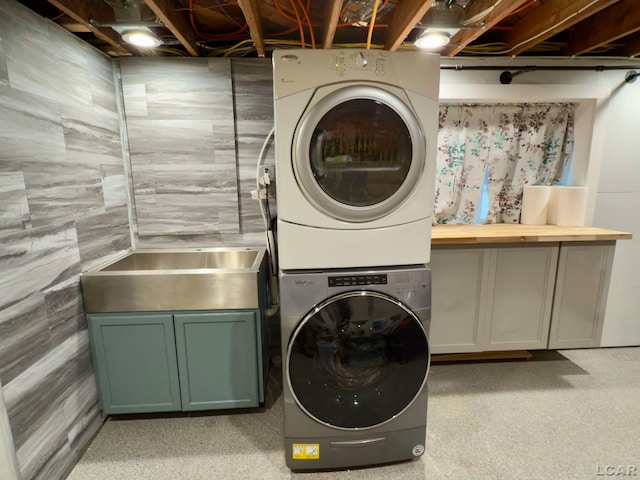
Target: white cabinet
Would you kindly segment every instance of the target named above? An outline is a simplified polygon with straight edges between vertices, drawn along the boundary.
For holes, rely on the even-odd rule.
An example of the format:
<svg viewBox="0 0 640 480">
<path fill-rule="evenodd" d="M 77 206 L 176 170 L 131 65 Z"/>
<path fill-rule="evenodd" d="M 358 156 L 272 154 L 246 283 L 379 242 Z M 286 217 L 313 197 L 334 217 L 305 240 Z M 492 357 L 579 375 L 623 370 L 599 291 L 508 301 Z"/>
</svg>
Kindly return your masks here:
<svg viewBox="0 0 640 480">
<path fill-rule="evenodd" d="M 547 345 L 558 253 L 558 245 L 548 246 L 543 244 L 523 247 L 504 247 L 491 249 L 491 269 L 489 284 L 490 299 L 487 305 L 485 350 L 545 349 Z"/>
<path fill-rule="evenodd" d="M 431 261 L 432 277 L 432 317 L 430 327 L 430 345 L 432 353 L 460 353 L 495 350 L 534 349 L 546 348 L 547 344 L 558 252 L 558 243 L 503 245 L 498 247 L 476 246 L 437 246 L 432 249 Z"/>
<path fill-rule="evenodd" d="M 433 248 L 431 253 L 432 287 L 432 316 L 429 335 L 431 353 L 475 352 L 483 350 L 481 326 L 484 322 L 485 304 L 488 269 L 487 250 L 480 248 L 461 248 L 453 246 L 445 249 Z"/>
<path fill-rule="evenodd" d="M 607 296 L 614 255 L 615 242 L 563 243 L 560 252 L 553 310 L 548 347 L 552 349 L 596 347 L 600 345 Z"/>
</svg>

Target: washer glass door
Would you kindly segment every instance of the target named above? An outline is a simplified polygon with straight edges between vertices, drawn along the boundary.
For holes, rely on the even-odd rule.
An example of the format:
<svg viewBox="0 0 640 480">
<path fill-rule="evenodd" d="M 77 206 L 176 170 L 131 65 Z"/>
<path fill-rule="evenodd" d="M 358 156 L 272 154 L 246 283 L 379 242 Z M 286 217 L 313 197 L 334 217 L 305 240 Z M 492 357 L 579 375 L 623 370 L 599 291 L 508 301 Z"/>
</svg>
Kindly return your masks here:
<svg viewBox="0 0 640 480">
<path fill-rule="evenodd" d="M 425 384 L 429 363 L 429 351 L 427 339 L 422 323 L 413 312 L 392 297 L 381 293 L 369 291 L 355 291 L 340 294 L 326 300 L 313 309 L 300 323 L 292 335 L 288 348 L 287 361 L 288 382 L 296 402 L 312 418 L 328 426 L 344 429 L 370 428 L 389 421 L 407 408 L 421 392 Z"/>
<path fill-rule="evenodd" d="M 374 86 L 358 85 L 342 88 L 329 94 L 313 105 L 300 124 L 295 141 L 294 169 L 305 194 L 316 207 L 333 217 L 352 222 L 369 221 L 383 216 L 393 210 L 405 200 L 420 179 L 425 161 L 425 143 L 420 123 L 407 103 L 388 91 Z"/>
</svg>

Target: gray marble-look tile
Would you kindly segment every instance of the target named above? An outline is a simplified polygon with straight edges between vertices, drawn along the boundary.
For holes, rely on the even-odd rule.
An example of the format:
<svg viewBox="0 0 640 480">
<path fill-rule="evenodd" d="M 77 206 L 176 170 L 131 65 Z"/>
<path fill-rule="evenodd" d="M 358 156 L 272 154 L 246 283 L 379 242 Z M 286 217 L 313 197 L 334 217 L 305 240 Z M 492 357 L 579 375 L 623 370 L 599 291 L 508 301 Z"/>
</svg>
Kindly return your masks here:
<svg viewBox="0 0 640 480">
<path fill-rule="evenodd" d="M 44 294 L 36 293 L 22 301 L 0 311 L 0 379 L 5 386 L 21 373 L 46 354 L 51 348 L 49 329 Z"/>
<path fill-rule="evenodd" d="M 159 234 L 145 235 L 141 234 L 137 236 L 136 242 L 137 248 L 195 248 L 216 246 L 221 244 L 221 234 L 203 234 L 181 235 L 157 235 Z"/>
<path fill-rule="evenodd" d="M 206 71 L 199 75 L 191 75 L 188 82 L 184 81 L 183 73 L 178 66 L 171 76 L 154 77 L 148 78 L 145 82 L 146 97 L 148 113 L 150 117 L 158 119 L 184 118 L 193 119 L 231 118 L 233 113 L 233 104 L 231 76 L 224 72 L 218 72 L 214 73 Z"/>
<path fill-rule="evenodd" d="M 6 65 L 6 59 L 4 50 L 4 46 L 2 37 L 2 33 L 0 30 L 0 86 L 8 86 L 9 82 L 8 73 Z"/>
<path fill-rule="evenodd" d="M 16 172 L 0 172 L 0 205 L 2 205 L 0 212 L 0 231 L 5 232 L 9 232 L 15 230 L 22 230 L 31 226 L 30 214 L 29 209 L 26 192 L 26 188 L 22 171 Z"/>
<path fill-rule="evenodd" d="M 80 163 L 95 165 L 99 163 L 104 164 L 122 165 L 122 151 L 118 116 L 112 112 L 98 107 L 91 107 L 61 106 L 62 121 L 65 141 L 67 160 L 75 164 Z"/>
<path fill-rule="evenodd" d="M 89 88 L 89 77 L 79 41 L 67 36 L 69 33 L 58 27 L 52 29 L 47 22 L 39 28 L 32 20 L 27 26 L 13 23 L 3 30 L 7 68 L 11 87 L 50 100 L 68 104 L 91 104 L 91 92 Z"/>
<path fill-rule="evenodd" d="M 80 273 L 80 257 L 76 232 L 73 222 L 68 222 L 61 225 L 43 227 L 30 230 L 0 235 L 0 297 L 0 308 L 5 308 L 25 298 L 35 292 L 40 291 L 62 282 Z"/>
<path fill-rule="evenodd" d="M 34 480 L 42 480 L 61 479 L 66 477 L 81 457 L 86 448 L 101 428 L 103 424 L 103 420 L 100 411 L 96 405 L 87 412 L 79 421 L 77 426 L 82 428 L 77 436 L 71 441 L 65 444 L 52 456 L 47 461 L 34 476 Z"/>
<path fill-rule="evenodd" d="M 38 430 L 47 423 L 52 414 L 52 410 L 60 410 L 59 427 L 63 428 L 67 425 L 78 402 L 72 400 L 65 413 L 65 402 L 76 394 L 80 384 L 87 378 L 94 376 L 87 330 L 83 330 L 72 336 L 38 360 L 2 388 L 21 468 L 25 465 L 20 458 L 20 451 L 22 446 L 30 441 Z M 82 397 L 89 397 L 92 403 L 96 402 L 95 379 L 87 380 L 94 387 Z M 39 436 L 36 443 L 48 443 L 48 438 Z M 65 438 L 69 432 L 65 428 Z"/>
<path fill-rule="evenodd" d="M 126 116 L 145 116 L 156 119 L 196 119 L 233 118 L 233 104 L 229 59 L 217 59 L 215 70 L 209 67 L 210 61 L 206 59 L 183 59 L 179 58 L 145 59 L 125 59 L 121 63 Z M 144 105 L 141 104 L 144 94 Z"/>
<path fill-rule="evenodd" d="M 236 127 L 232 112 L 230 112 L 228 117 L 224 118 L 217 118 L 212 120 L 212 132 L 214 140 L 214 144 L 217 152 L 221 150 L 228 150 L 230 154 L 232 152 L 235 161 L 235 151 L 236 145 L 234 136 Z M 220 158 L 216 155 L 216 163 L 220 163 Z"/>
<path fill-rule="evenodd" d="M 137 242 L 138 248 L 195 248 L 217 246 L 264 246 L 266 243 L 265 236 L 263 232 L 257 233 L 245 233 L 239 234 L 235 233 L 229 234 L 193 235 L 167 236 L 158 235 L 146 236 L 142 235 L 138 237 Z"/>
<path fill-rule="evenodd" d="M 168 81 L 150 82 L 146 83 L 146 105 L 149 118 L 168 119 L 179 118 L 192 119 L 233 118 L 233 108 L 230 78 L 212 78 L 198 83 L 191 78 L 187 86 L 182 80 L 178 79 L 172 82 Z"/>
<path fill-rule="evenodd" d="M 67 451 L 71 456 L 70 448 L 77 449 L 79 442 L 86 442 L 85 431 L 90 428 L 95 432 L 96 426 L 94 421 L 96 417 L 97 391 L 90 359 L 88 345 L 78 338 L 73 338 L 68 341 L 72 343 L 81 342 L 83 347 L 64 352 L 59 348 L 52 352 L 53 358 L 44 357 L 53 368 L 44 366 L 47 375 L 39 379 L 39 384 L 34 388 L 26 381 L 23 385 L 24 389 L 17 393 L 20 405 L 8 408 L 16 445 L 16 454 L 22 477 L 28 479 L 39 477 L 42 470 L 52 470 L 55 465 L 49 460 Z M 12 390 L 10 394 L 12 398 L 16 393 Z M 66 346 L 67 342 L 60 347 Z"/>
<path fill-rule="evenodd" d="M 177 78 L 182 78 L 186 89 L 192 78 L 200 79 L 206 78 L 212 74 L 209 65 L 210 60 L 205 58 L 191 58 L 169 57 L 156 58 L 148 57 L 136 57 L 134 58 L 123 58 L 119 60 L 124 85 L 125 84 L 146 84 L 147 82 L 160 81 Z M 219 72 L 229 71 L 230 65 L 229 59 L 217 59 L 217 63 L 220 67 Z"/>
<path fill-rule="evenodd" d="M 232 58 L 232 70 L 234 85 L 235 115 L 238 122 L 250 120 L 273 123 L 273 92 L 272 67 L 269 59 L 252 59 Z"/>
<path fill-rule="evenodd" d="M 273 126 L 273 105 L 272 68 L 269 59 L 253 59 L 233 58 L 232 67 L 234 86 L 235 114 L 237 127 L 236 136 L 238 162 L 239 205 L 242 231 L 245 235 L 254 234 L 263 237 L 259 240 L 264 243 L 265 226 L 260 209 L 260 204 L 251 198 L 247 193 L 255 189 L 256 175 L 256 164 L 264 143 L 267 139 L 269 132 Z M 273 139 L 272 138 L 261 160 L 266 165 L 275 165 Z M 275 202 L 272 201 L 270 207 L 275 215 Z M 271 172 L 272 176 L 277 172 Z"/>
<path fill-rule="evenodd" d="M 221 231 L 221 225 L 218 218 L 219 214 L 217 207 L 213 205 L 214 194 L 207 194 L 198 196 L 179 194 L 158 195 L 158 205 L 150 207 L 145 205 L 138 206 L 138 230 L 140 235 L 178 235 L 211 234 Z M 234 229 L 238 230 L 237 224 Z"/>
<path fill-rule="evenodd" d="M 214 163 L 216 156 L 212 122 L 208 120 L 156 120 L 136 118 L 127 119 L 129 145 L 132 165 L 151 164 L 156 164 Z"/>
<path fill-rule="evenodd" d="M 124 169 L 122 165 L 102 165 L 101 169 L 102 181 L 102 188 L 105 208 L 107 212 L 127 207 L 126 184 Z"/>
<path fill-rule="evenodd" d="M 236 177 L 234 168 L 220 165 L 191 164 L 183 166 L 158 165 L 152 169 L 134 170 L 136 181 L 136 201 L 139 235 L 170 235 L 210 234 L 222 231 L 239 232 Z"/>
<path fill-rule="evenodd" d="M 55 164 L 28 162 L 24 162 L 24 173 L 30 212 L 33 226 L 49 225 L 62 222 L 66 220 L 96 215 L 104 212 L 105 208 L 102 190 L 102 180 L 100 168 L 83 165 L 76 165 L 72 168 L 65 164 Z"/>
<path fill-rule="evenodd" d="M 2 146 L 0 153 L 0 159 L 4 161 L 25 161 L 36 160 L 46 162 L 60 163 L 66 161 L 63 127 L 58 104 L 37 97 L 11 88 L 0 86 L 0 142 Z"/>
<path fill-rule="evenodd" d="M 51 348 L 57 346 L 79 331 L 87 328 L 79 276 L 76 276 L 43 292 Z"/>
<path fill-rule="evenodd" d="M 105 262 L 106 259 L 131 249 L 131 240 L 127 210 L 123 208 L 111 212 L 81 219 L 76 222 L 78 245 L 82 266 L 82 271 L 86 271 Z"/>
<path fill-rule="evenodd" d="M 241 226 L 243 233 L 256 232 L 264 232 L 265 228 L 260 211 L 259 203 L 251 198 L 250 192 L 256 188 L 256 164 L 264 143 L 268 137 L 271 126 L 265 122 L 252 120 L 246 121 L 238 122 L 237 144 L 238 154 L 238 165 L 239 205 L 241 217 Z M 263 154 L 262 162 L 267 165 L 275 165 L 273 142 L 272 137 Z M 270 207 L 275 215 L 275 202 L 271 201 Z M 272 186 L 271 193 L 275 192 L 275 182 Z M 278 172 L 270 172 L 272 177 Z"/>
<path fill-rule="evenodd" d="M 136 84 L 129 83 L 122 85 L 123 98 L 126 115 L 128 118 L 141 117 L 148 117 L 146 91 L 144 83 Z"/>
<path fill-rule="evenodd" d="M 87 54 L 87 66 L 89 78 L 91 94 L 91 98 L 93 106 L 102 108 L 117 114 L 117 100 L 115 92 L 116 87 L 114 78 L 113 67 L 111 59 L 95 52 L 90 52 L 93 54 Z M 87 48 L 93 50 L 89 47 Z"/>
</svg>

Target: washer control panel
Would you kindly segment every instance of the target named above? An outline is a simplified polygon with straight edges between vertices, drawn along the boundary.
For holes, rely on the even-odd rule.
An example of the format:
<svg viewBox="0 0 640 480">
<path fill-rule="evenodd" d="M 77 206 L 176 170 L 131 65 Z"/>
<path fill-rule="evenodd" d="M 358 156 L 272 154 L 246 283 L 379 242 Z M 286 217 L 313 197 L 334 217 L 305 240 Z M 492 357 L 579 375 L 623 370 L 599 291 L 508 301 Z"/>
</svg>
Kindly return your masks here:
<svg viewBox="0 0 640 480">
<path fill-rule="evenodd" d="M 387 285 L 387 274 L 374 274 L 372 275 L 354 275 L 332 276 L 328 276 L 328 286 L 331 287 L 356 286 L 373 285 Z"/>
<path fill-rule="evenodd" d="M 387 294 L 415 309 L 427 308 L 431 307 L 431 273 L 428 267 L 420 265 L 401 267 L 380 267 L 376 269 L 363 269 L 317 271 L 313 270 L 287 271 L 281 272 L 280 281 L 281 302 L 283 311 L 288 315 L 300 315 L 307 311 L 311 306 L 323 301 L 332 296 L 344 292 L 364 290 L 375 291 Z"/>
</svg>

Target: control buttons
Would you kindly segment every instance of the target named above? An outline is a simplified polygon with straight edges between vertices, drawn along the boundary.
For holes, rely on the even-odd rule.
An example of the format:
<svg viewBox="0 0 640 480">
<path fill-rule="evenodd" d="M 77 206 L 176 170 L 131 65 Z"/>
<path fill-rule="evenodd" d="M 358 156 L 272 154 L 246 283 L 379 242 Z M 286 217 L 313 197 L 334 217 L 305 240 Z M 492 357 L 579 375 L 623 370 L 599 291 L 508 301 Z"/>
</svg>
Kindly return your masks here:
<svg viewBox="0 0 640 480">
<path fill-rule="evenodd" d="M 362 275 L 344 276 L 328 277 L 328 286 L 331 287 L 354 286 L 373 285 L 387 285 L 387 274 L 379 274 L 377 275 Z"/>
</svg>

